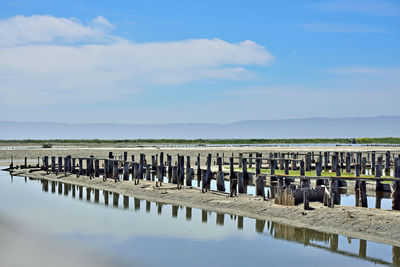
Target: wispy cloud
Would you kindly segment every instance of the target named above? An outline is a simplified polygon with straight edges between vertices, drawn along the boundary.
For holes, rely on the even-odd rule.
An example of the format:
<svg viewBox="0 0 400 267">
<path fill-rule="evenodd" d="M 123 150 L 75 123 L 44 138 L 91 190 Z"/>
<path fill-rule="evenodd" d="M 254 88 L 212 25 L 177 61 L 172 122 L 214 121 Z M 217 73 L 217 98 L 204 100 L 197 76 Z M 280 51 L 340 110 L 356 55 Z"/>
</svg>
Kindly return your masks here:
<svg viewBox="0 0 400 267">
<path fill-rule="evenodd" d="M 248 78 L 250 73 L 246 66 L 270 64 L 274 57 L 264 47 L 249 40 L 237 43 L 231 43 L 218 39 L 194 39 L 165 42 L 135 43 L 111 34 L 113 26 L 106 18 L 98 17 L 86 25 L 75 19 L 59 18 L 51 16 L 35 16 L 29 17 L 17 16 L 0 22 L 0 86 L 1 102 L 6 103 L 17 97 L 22 104 L 35 103 L 79 101 L 97 101 L 123 98 L 127 94 L 134 94 L 151 86 L 156 85 L 178 84 L 201 79 L 241 79 Z"/>
<path fill-rule="evenodd" d="M 346 66 L 342 67 L 337 67 L 329 69 L 328 70 L 329 73 L 340 75 L 363 75 L 383 77 L 391 78 L 395 79 L 400 80 L 400 67 L 375 67 L 355 66 Z"/>
<path fill-rule="evenodd" d="M 313 5 L 314 8 L 320 11 L 336 12 L 349 13 L 353 13 L 369 15 L 382 16 L 400 16 L 400 8 L 397 1 L 375 0 L 332 0 L 330 1 L 319 1 Z"/>
<path fill-rule="evenodd" d="M 107 38 L 110 38 L 108 31 L 114 27 L 108 20 L 101 16 L 94 19 L 87 25 L 83 25 L 79 20 L 72 18 L 58 18 L 48 15 L 39 16 L 39 14 L 27 17 L 23 16 L 17 16 L 4 20 L 0 20 L 0 46 L 7 46 L 44 43 L 63 42 L 73 43 L 79 41 L 93 42 L 96 41 L 103 41 Z"/>
<path fill-rule="evenodd" d="M 339 33 L 373 33 L 386 34 L 390 34 L 393 32 L 385 31 L 374 27 L 366 26 L 368 25 L 356 24 L 333 23 L 312 23 L 310 24 L 303 24 L 299 26 L 302 29 L 308 31 L 318 32 Z"/>
</svg>

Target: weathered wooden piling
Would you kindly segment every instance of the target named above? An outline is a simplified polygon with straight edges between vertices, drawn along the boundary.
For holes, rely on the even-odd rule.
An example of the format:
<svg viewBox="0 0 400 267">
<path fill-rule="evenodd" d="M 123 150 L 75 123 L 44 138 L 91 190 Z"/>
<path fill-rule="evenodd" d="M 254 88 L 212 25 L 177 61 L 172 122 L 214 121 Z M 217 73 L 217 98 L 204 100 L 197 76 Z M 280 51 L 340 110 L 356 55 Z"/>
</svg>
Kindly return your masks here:
<svg viewBox="0 0 400 267">
<path fill-rule="evenodd" d="M 54 173 L 56 172 L 56 163 L 55 156 L 52 156 L 51 159 L 51 172 Z"/>
<path fill-rule="evenodd" d="M 234 171 L 234 161 L 233 157 L 230 157 L 229 162 L 230 171 L 229 171 L 230 189 L 230 197 L 237 196 L 237 177 Z"/>
<path fill-rule="evenodd" d="M 265 190 L 264 183 L 265 185 L 266 176 L 264 175 L 258 174 L 256 180 L 256 195 L 258 196 L 262 196 L 265 201 Z"/>
<path fill-rule="evenodd" d="M 123 166 L 123 180 L 127 180 L 125 181 L 129 180 L 129 174 L 130 176 L 129 169 L 129 162 L 124 161 Z"/>
<path fill-rule="evenodd" d="M 242 173 L 237 173 L 238 188 L 238 192 L 241 193 L 245 193 L 244 184 L 244 174 Z M 243 167 L 243 163 L 242 161 L 242 165 Z"/>
<path fill-rule="evenodd" d="M 63 168 L 62 157 L 58 157 L 58 172 L 61 173 L 62 173 Z"/>
<path fill-rule="evenodd" d="M 225 186 L 224 173 L 223 171 L 219 171 L 217 174 L 217 182 L 216 180 L 217 186 L 217 190 L 220 191 L 225 192 L 226 188 L 225 190 Z"/>
<path fill-rule="evenodd" d="M 100 175 L 99 160 L 97 159 L 96 158 L 94 163 L 95 167 L 95 172 L 94 176 L 97 177 L 101 176 Z"/>
<path fill-rule="evenodd" d="M 146 173 L 145 177 L 146 175 L 146 180 L 150 181 L 151 179 L 151 165 L 149 164 L 147 164 L 145 165 L 146 169 Z"/>
<path fill-rule="evenodd" d="M 256 176 L 260 174 L 261 172 L 261 159 L 257 158 L 256 161 L 256 167 L 255 174 Z"/>
<path fill-rule="evenodd" d="M 211 154 L 208 154 L 207 159 L 206 166 L 207 164 L 207 169 L 204 176 L 202 174 L 202 192 L 206 192 L 210 189 L 211 175 Z"/>
<path fill-rule="evenodd" d="M 119 172 L 118 161 L 116 160 L 112 160 L 111 163 L 113 170 L 112 177 L 110 178 L 113 178 L 115 182 L 119 181 Z"/>
</svg>

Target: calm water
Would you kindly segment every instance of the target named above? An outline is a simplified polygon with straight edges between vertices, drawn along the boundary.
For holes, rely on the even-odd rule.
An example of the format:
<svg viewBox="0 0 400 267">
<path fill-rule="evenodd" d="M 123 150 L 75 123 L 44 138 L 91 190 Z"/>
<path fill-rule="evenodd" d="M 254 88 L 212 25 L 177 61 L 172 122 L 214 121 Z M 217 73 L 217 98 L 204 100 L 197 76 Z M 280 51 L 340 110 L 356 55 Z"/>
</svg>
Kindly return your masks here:
<svg viewBox="0 0 400 267">
<path fill-rule="evenodd" d="M 44 180 L 32 180 L 22 177 L 12 177 L 6 172 L 0 172 L 0 219 L 12 223 L 16 222 L 40 234 L 39 238 L 51 240 L 56 243 L 75 248 L 85 252 L 90 260 L 94 257 L 99 257 L 105 265 L 168 266 L 244 266 L 261 265 L 285 266 L 292 265 L 301 266 L 318 265 L 329 266 L 346 265 L 359 266 L 400 264 L 400 249 L 392 246 L 330 234 L 285 226 L 271 222 L 212 212 L 160 203 L 155 203 L 104 191 L 68 185 L 58 182 L 48 182 Z M 42 255 L 35 255 L 49 260 L 47 266 L 55 265 L 45 250 Z"/>
</svg>

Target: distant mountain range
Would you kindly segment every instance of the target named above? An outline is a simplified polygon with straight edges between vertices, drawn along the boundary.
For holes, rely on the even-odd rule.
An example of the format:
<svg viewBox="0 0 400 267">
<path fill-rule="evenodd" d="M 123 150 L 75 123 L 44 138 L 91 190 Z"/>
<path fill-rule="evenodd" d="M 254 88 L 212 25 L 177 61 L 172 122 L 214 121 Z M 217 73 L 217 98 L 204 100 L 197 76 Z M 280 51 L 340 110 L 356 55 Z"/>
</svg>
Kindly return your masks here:
<svg viewBox="0 0 400 267">
<path fill-rule="evenodd" d="M 357 118 L 318 118 L 271 120 L 248 120 L 225 124 L 203 123 L 181 123 L 159 124 L 129 124 L 95 123 L 74 124 L 49 122 L 0 122 L 0 139 L 157 139 L 166 138 L 199 139 L 252 138 L 336 138 L 359 137 L 400 137 L 400 116 L 379 116 L 381 117 Z"/>
</svg>

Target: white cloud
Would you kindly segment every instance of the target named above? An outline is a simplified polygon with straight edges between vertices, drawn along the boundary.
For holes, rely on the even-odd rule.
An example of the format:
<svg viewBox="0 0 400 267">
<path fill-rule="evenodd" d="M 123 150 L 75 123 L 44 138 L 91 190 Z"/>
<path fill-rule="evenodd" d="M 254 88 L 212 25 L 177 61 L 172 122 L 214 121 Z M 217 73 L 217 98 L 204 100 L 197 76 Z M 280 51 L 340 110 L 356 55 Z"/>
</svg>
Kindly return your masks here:
<svg viewBox="0 0 400 267">
<path fill-rule="evenodd" d="M 356 13 L 368 15 L 385 16 L 396 16 L 400 15 L 400 9 L 398 5 L 396 5 L 389 1 L 381 0 L 333 0 L 329 1 L 320 1 L 312 5 L 318 10 L 333 12 Z"/>
<path fill-rule="evenodd" d="M 114 26 L 103 17 L 97 17 L 86 26 L 76 19 L 57 18 L 52 16 L 33 16 L 29 17 L 17 16 L 0 22 L 0 84 L 1 102 L 6 103 L 17 97 L 23 104 L 32 103 L 40 104 L 49 102 L 88 101 L 110 100 L 120 98 L 127 94 L 133 94 L 152 85 L 177 84 L 200 79 L 243 79 L 252 75 L 245 67 L 251 65 L 268 65 L 274 57 L 262 46 L 250 41 L 231 43 L 218 39 L 196 39 L 168 42 L 135 43 L 112 35 L 109 32 Z"/>
<path fill-rule="evenodd" d="M 372 33 L 389 34 L 392 32 L 385 31 L 374 27 L 366 26 L 368 25 L 357 24 L 353 24 L 333 23 L 315 23 L 311 24 L 306 24 L 300 25 L 300 29 L 301 28 L 308 31 L 320 32 L 341 33 Z"/>
<path fill-rule="evenodd" d="M 4 20 L 0 20 L 0 46 L 5 46 L 20 45 L 38 43 L 51 43 L 56 41 L 61 42 L 94 41 L 100 41 L 107 37 L 108 37 L 106 30 L 111 28 L 114 26 L 104 18 L 100 16 L 96 18 L 91 22 L 91 26 L 86 26 L 76 19 L 58 18 L 48 15 L 38 16 L 40 15 L 34 15 L 29 17 L 21 16 L 17 16 Z"/>
</svg>

